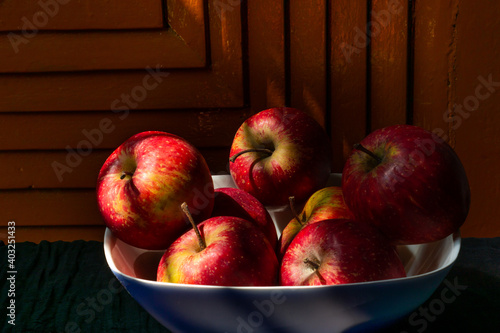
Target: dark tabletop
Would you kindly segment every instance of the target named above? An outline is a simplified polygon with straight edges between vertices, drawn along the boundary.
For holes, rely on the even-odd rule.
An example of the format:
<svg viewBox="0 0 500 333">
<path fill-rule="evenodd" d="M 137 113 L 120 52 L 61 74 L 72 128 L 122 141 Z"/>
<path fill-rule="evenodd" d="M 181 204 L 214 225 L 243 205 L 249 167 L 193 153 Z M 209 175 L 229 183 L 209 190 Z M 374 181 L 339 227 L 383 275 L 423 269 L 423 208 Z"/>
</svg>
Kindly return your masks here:
<svg viewBox="0 0 500 333">
<path fill-rule="evenodd" d="M 15 244 L 15 257 L 9 256 L 8 246 L 0 242 L 0 257 L 2 261 L 0 276 L 2 287 L 0 297 L 2 309 L 6 309 L 7 315 L 2 315 L 2 332 L 170 332 L 144 311 L 118 282 L 108 267 L 103 253 L 103 243 L 94 241 L 52 242 L 43 241 L 39 244 L 27 242 Z M 417 332 L 500 332 L 500 238 L 465 238 L 457 261 L 443 282 L 427 301 L 396 323 L 381 331 L 390 333 Z"/>
</svg>

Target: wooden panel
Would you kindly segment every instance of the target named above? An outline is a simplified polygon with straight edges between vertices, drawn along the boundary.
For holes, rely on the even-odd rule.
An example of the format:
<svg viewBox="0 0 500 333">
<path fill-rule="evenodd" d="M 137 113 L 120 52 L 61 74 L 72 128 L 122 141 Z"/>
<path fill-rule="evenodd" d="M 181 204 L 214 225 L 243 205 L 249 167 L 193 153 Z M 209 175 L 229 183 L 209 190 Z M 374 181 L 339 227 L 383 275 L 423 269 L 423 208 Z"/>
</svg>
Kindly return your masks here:
<svg viewBox="0 0 500 333">
<path fill-rule="evenodd" d="M 167 0 L 169 29 L 106 31 L 59 31 L 37 32 L 27 36 L 16 34 L 7 34 L 5 38 L 0 38 L 0 56 L 3 60 L 0 64 L 0 72 L 9 73 L 17 73 L 67 71 L 103 70 L 122 69 L 142 69 L 148 66 L 159 66 L 163 68 L 191 68 L 202 67 L 206 65 L 205 24 L 205 9 L 202 0 Z M 163 15 L 161 6 L 156 11 Z M 127 6 L 121 4 L 120 8 Z"/>
<path fill-rule="evenodd" d="M 0 152 L 0 174 L 10 176 L 0 178 L 0 189 L 62 189 L 83 188 L 94 189 L 99 172 L 104 162 L 113 150 L 88 149 L 86 145 L 76 149 L 70 148 L 66 151 L 28 151 Z M 228 167 L 229 147 L 209 148 L 200 150 L 213 174 L 228 173 Z M 37 211 L 32 211 L 33 217 L 37 216 Z"/>
<path fill-rule="evenodd" d="M 119 0 L 97 1 L 82 0 L 78 1 L 62 0 L 5 0 L 0 2 L 0 31 L 24 31 L 28 34 L 36 30 L 41 30 L 114 29 L 155 28 L 163 28 L 162 0 L 127 1 Z"/>
<path fill-rule="evenodd" d="M 1 218 L 6 221 L 14 220 L 19 227 L 16 240 L 101 239 L 103 229 L 95 198 L 95 184 L 98 171 L 108 154 L 127 138 L 143 130 L 162 130 L 180 135 L 199 147 L 214 174 L 227 173 L 229 146 L 236 130 L 250 112 L 245 106 L 243 86 L 242 27 L 241 7 L 233 4 L 234 10 L 219 14 L 215 1 L 168 0 L 169 27 L 165 30 L 125 31 L 40 32 L 27 46 L 38 48 L 46 62 L 39 63 L 24 49 L 16 56 L 9 55 L 12 63 L 2 65 L 7 73 L 0 75 L 0 103 L 2 127 L 0 157 L 5 163 L 1 170 L 10 175 L 0 181 Z M 70 46 L 71 50 L 63 54 L 67 59 L 48 59 L 55 51 L 43 48 L 44 43 L 55 47 Z M 107 39 L 114 45 L 114 52 L 104 49 L 81 55 L 93 47 L 109 46 Z M 54 161 L 67 166 L 71 170 L 58 175 L 54 168 Z M 81 45 L 69 37 L 74 37 L 91 38 L 86 45 Z M 135 41 L 123 47 L 120 42 L 130 41 L 135 37 Z M 133 51 L 135 56 L 123 55 Z M 118 71 L 100 70 L 110 69 L 124 69 Z M 113 60 L 113 55 L 119 55 L 118 60 Z"/>
<path fill-rule="evenodd" d="M 496 1 L 471 3 L 466 1 L 461 1 L 456 8 L 456 28 L 454 38 L 456 45 L 456 50 L 450 59 L 455 67 L 455 81 L 451 83 L 451 114 L 453 122 L 449 122 L 451 136 L 450 140 L 465 166 L 472 190 L 472 199 L 470 214 L 462 230 L 464 236 L 477 237 L 487 237 L 500 236 L 500 207 L 498 203 L 500 198 L 500 174 L 498 168 L 500 161 L 500 64 L 498 60 L 500 52 L 500 41 L 497 35 L 484 32 L 500 30 L 500 3 Z"/>
<path fill-rule="evenodd" d="M 226 11 L 220 17 L 214 7 L 209 5 L 211 54 L 211 67 L 203 70 L 174 70 L 164 71 L 159 63 L 145 69 L 136 71 L 34 74 L 16 75 L 6 74 L 1 77 L 0 86 L 0 111 L 61 111 L 114 110 L 126 107 L 122 99 L 132 99 L 130 104 L 134 108 L 147 109 L 240 107 L 244 105 L 241 38 L 241 18 L 239 6 L 233 11 Z"/>
<path fill-rule="evenodd" d="M 205 66 L 205 54 L 196 52 L 181 39 L 174 30 L 169 29 L 156 31 L 106 32 L 94 32 L 76 33 L 72 32 L 42 33 L 25 45 L 20 43 L 14 46 L 5 38 L 0 39 L 0 56 L 3 60 L 0 64 L 0 72 L 8 73 L 53 72 L 72 71 L 138 69 L 158 65 L 164 68 L 199 68 Z M 199 35 L 204 36 L 203 29 Z M 54 53 L 55 48 L 58 52 Z"/>
<path fill-rule="evenodd" d="M 228 149 L 237 127 L 250 115 L 267 107 L 289 105 L 301 108 L 314 115 L 331 132 L 335 171 L 340 172 L 350 148 L 371 130 L 395 123 L 411 122 L 439 133 L 454 147 L 464 163 L 473 191 L 471 214 L 461 232 L 464 237 L 487 237 L 500 235 L 497 222 L 500 213 L 495 204 L 500 194 L 500 179 L 495 170 L 500 155 L 499 114 L 494 112 L 499 100 L 500 75 L 497 58 L 500 45 L 494 34 L 487 35 L 483 32 L 499 30 L 500 4 L 489 2 L 478 4 L 452 0 L 434 2 L 389 0 L 357 1 L 310 0 L 300 1 L 165 0 L 167 21 L 161 27 L 153 18 L 150 23 L 155 29 L 93 31 L 92 25 L 80 32 L 40 31 L 15 53 L 7 37 L 0 39 L 0 120 L 2 128 L 0 132 L 0 173 L 6 175 L 0 181 L 1 220 L 18 222 L 17 241 L 92 239 L 102 240 L 104 228 L 97 210 L 94 187 L 98 170 L 109 153 L 129 136 L 144 130 L 162 130 L 180 135 L 199 147 L 214 173 L 226 173 Z M 52 166 L 53 161 L 67 163 L 68 149 L 84 148 L 90 134 L 94 134 L 91 152 L 59 180 Z M 411 70 L 413 40 L 408 38 L 408 4 L 415 5 L 414 74 Z M 64 24 L 63 5 L 60 14 L 51 24 Z M 413 98 L 411 115 L 404 109 Z M 5 225 L 0 227 L 0 239 L 5 236 Z M 24 22 L 9 17 L 8 24 Z M 85 21 L 86 11 L 74 24 Z M 366 36 L 367 24 L 371 29 L 371 39 Z M 105 15 L 127 10 L 121 7 Z"/>
<path fill-rule="evenodd" d="M 467 220 L 461 230 L 463 237 L 495 237 L 500 236 L 498 221 L 500 217 L 500 208 L 497 203 L 500 195 L 500 176 L 497 171 L 500 142 L 498 126 L 500 122 L 499 113 L 495 111 L 500 101 L 500 68 L 496 57 L 500 50 L 500 43 L 495 36 L 483 32 L 499 30 L 499 22 L 500 7 L 498 2 L 469 3 L 457 0 L 435 2 L 416 1 L 415 52 L 415 93 L 414 115 L 415 123 L 438 134 L 454 148 L 465 166 L 472 192 L 471 209 Z"/>
<path fill-rule="evenodd" d="M 223 107 L 231 107 L 242 106 L 241 95 L 237 97 L 221 77 L 217 80 L 218 73 L 214 73 L 210 71 L 194 72 L 164 71 L 158 66 L 139 71 L 114 73 L 110 72 L 77 73 L 66 73 L 46 75 L 3 75 L 0 84 L 0 112 L 51 111 L 119 110 L 123 108 L 160 109 L 168 108 Z M 178 96 L 186 96 L 185 100 Z"/>
<path fill-rule="evenodd" d="M 226 10 L 220 11 L 217 5 L 221 0 L 214 0 L 209 2 L 209 21 L 211 60 L 210 68 L 215 75 L 212 78 L 211 85 L 231 91 L 231 97 L 238 99 L 237 107 L 243 106 L 244 102 L 243 79 L 243 39 L 243 25 L 241 12 L 242 1 L 231 1 L 232 10 Z M 208 100 L 221 102 L 220 105 L 212 102 L 216 107 L 229 106 L 224 103 L 228 94 L 221 90 L 217 95 L 209 95 Z M 194 97 L 208 93 L 203 90 L 193 90 Z M 195 83 L 195 78 L 191 84 Z"/>
<path fill-rule="evenodd" d="M 72 241 L 76 240 L 95 241 L 103 242 L 104 238 L 105 226 L 68 226 L 46 227 L 16 227 L 15 237 L 16 242 L 23 242 L 28 241 L 38 243 L 43 240 L 51 242 L 60 241 Z M 7 228 L 2 226 L 0 229 L 0 240 L 7 244 Z"/>
<path fill-rule="evenodd" d="M 167 17 L 169 28 L 173 30 L 177 35 L 181 37 L 183 41 L 199 55 L 209 56 L 209 50 L 206 49 L 206 29 L 208 25 L 206 22 L 206 10 L 207 2 L 200 0 L 162 0 L 166 3 L 167 13 Z M 211 13 L 213 16 L 213 11 Z"/>
<path fill-rule="evenodd" d="M 406 98 L 407 78 L 406 74 L 407 64 L 407 25 L 408 1 L 380 0 L 373 0 L 368 30 L 370 34 L 367 38 L 370 45 L 370 79 L 370 100 L 371 124 L 370 131 L 390 125 L 406 123 Z"/>
<path fill-rule="evenodd" d="M 347 156 L 355 143 L 360 141 L 366 134 L 366 121 L 367 86 L 366 75 L 367 49 L 366 40 L 363 40 L 361 33 L 366 26 L 367 9 L 365 3 L 361 1 L 329 1 L 329 30 L 330 38 L 328 42 L 330 69 L 329 82 L 330 88 L 329 92 L 331 100 L 331 134 L 334 157 L 333 168 L 334 172 L 341 172 Z"/>
<path fill-rule="evenodd" d="M 285 68 L 286 64 L 285 55 L 285 5 L 283 1 L 276 1 L 255 0 L 247 2 L 248 18 L 248 48 L 249 70 L 249 94 L 251 103 L 251 107 L 254 113 L 272 107 L 277 107 L 286 105 L 286 72 Z"/>
<path fill-rule="evenodd" d="M 452 108 L 454 102 L 452 97 L 454 84 L 456 79 L 456 27 L 456 19 L 458 12 L 458 0 L 450 0 L 430 3 L 418 1 L 415 4 L 415 14 L 417 18 L 415 22 L 415 65 L 414 82 L 414 123 L 429 130 L 434 130 L 448 142 L 450 138 L 447 109 Z"/>
<path fill-rule="evenodd" d="M 57 188 L 61 188 L 65 187 L 72 188 L 95 187 L 98 173 L 102 165 L 111 152 L 107 150 L 103 151 L 95 151 L 81 147 L 84 149 L 65 151 L 30 151 L 0 152 L 0 160 L 2 160 L 0 167 L 0 174 L 7 174 L 10 176 L 0 178 L 0 189 Z"/>
<path fill-rule="evenodd" d="M 130 136 L 143 131 L 158 130 L 175 134 L 184 138 L 197 147 L 221 147 L 230 145 L 238 127 L 250 113 L 248 108 L 242 109 L 186 110 L 153 111 L 147 110 L 119 110 L 115 112 L 79 112 L 71 113 L 67 112 L 27 113 L 7 113 L 0 115 L 2 126 L 0 133 L 0 150 L 51 150 L 55 149 L 65 150 L 68 146 L 76 150 L 79 145 L 85 145 L 87 141 L 91 143 L 92 148 L 105 149 L 114 149 Z"/>
<path fill-rule="evenodd" d="M 290 28 L 290 105 L 311 114 L 323 127 L 327 127 L 326 111 L 327 107 L 326 88 L 327 81 L 326 50 L 327 1 L 323 0 L 309 0 L 305 1 L 294 1 L 290 2 L 289 14 Z"/>
</svg>

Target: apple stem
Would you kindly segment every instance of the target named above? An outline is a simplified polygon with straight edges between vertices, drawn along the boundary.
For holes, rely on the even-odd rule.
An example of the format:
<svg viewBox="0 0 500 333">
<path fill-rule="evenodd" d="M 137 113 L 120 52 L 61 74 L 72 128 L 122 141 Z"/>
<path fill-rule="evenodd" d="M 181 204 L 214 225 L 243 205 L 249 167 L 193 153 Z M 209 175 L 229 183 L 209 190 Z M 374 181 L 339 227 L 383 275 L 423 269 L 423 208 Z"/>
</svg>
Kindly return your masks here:
<svg viewBox="0 0 500 333">
<path fill-rule="evenodd" d="M 203 250 L 206 248 L 206 244 L 203 238 L 200 233 L 198 228 L 189 210 L 188 206 L 186 202 L 181 203 L 181 209 L 182 209 L 185 215 L 186 215 L 192 226 L 198 239 L 199 245 L 201 250 Z"/>
<path fill-rule="evenodd" d="M 367 154 L 373 158 L 379 163 L 383 162 L 382 161 L 382 159 L 378 156 L 376 155 L 371 151 L 365 148 L 365 147 L 358 143 L 357 143 L 355 144 L 354 145 L 354 149 L 360 150 L 361 151 Z"/>
<path fill-rule="evenodd" d="M 261 152 L 271 155 L 273 154 L 273 150 L 265 148 L 254 148 L 252 149 L 247 149 L 239 152 L 230 157 L 229 160 L 230 162 L 234 162 L 239 156 L 245 153 L 252 152 Z"/>
<path fill-rule="evenodd" d="M 123 172 L 121 176 L 120 177 L 121 181 L 122 180 L 128 175 L 128 176 L 132 176 L 134 174 L 130 172 Z"/>
<path fill-rule="evenodd" d="M 304 225 L 303 224 L 295 208 L 295 198 L 294 196 L 290 196 L 289 198 L 289 202 L 290 208 L 294 217 L 300 225 Z"/>
<path fill-rule="evenodd" d="M 317 262 L 313 261 L 308 258 L 305 258 L 303 262 L 308 265 L 314 270 L 318 270 L 320 266 Z"/>
</svg>

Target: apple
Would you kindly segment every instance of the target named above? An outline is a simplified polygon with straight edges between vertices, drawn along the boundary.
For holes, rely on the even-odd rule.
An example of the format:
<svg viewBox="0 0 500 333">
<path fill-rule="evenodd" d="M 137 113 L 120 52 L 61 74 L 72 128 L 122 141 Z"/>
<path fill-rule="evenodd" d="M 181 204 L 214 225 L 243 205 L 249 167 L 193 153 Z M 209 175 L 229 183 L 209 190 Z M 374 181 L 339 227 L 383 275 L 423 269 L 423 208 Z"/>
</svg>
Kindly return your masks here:
<svg viewBox="0 0 500 333">
<path fill-rule="evenodd" d="M 252 223 L 239 217 L 227 216 L 218 216 L 209 218 L 197 225 L 190 219 L 193 227 L 174 242 L 164 253 L 158 266 L 157 275 L 157 281 L 164 282 L 205 285 L 234 286 L 272 286 L 277 285 L 277 281 L 279 266 L 278 260 L 274 250 L 266 237 L 258 227 Z M 183 209 L 189 217 L 189 209 L 187 205 L 183 205 Z"/>
<path fill-rule="evenodd" d="M 334 219 L 321 221 L 307 225 L 298 233 L 291 243 L 282 260 L 280 271 L 280 283 L 284 286 L 292 286 L 333 285 L 381 280 L 405 277 L 406 273 L 403 264 L 396 251 L 387 238 L 373 225 L 353 220 L 341 219 Z"/>
<path fill-rule="evenodd" d="M 324 129 L 310 116 L 304 112 L 294 108 L 282 107 L 263 110 L 244 121 L 235 134 L 230 151 L 230 172 L 237 187 L 251 194 L 266 206 L 286 205 L 290 196 L 294 196 L 297 201 L 304 201 L 317 190 L 325 186 L 331 171 L 331 154 L 330 141 Z"/>
<path fill-rule="evenodd" d="M 329 186 L 315 192 L 306 202 L 303 209 L 300 214 L 297 214 L 294 205 L 294 198 L 290 197 L 290 207 L 295 217 L 286 225 L 281 234 L 279 241 L 280 250 L 279 251 L 280 257 L 283 256 L 292 240 L 302 228 L 308 224 L 314 223 L 328 219 L 354 219 L 354 215 L 345 204 L 342 192 L 342 188 L 338 186 Z"/>
<path fill-rule="evenodd" d="M 215 189 L 214 198 L 214 207 L 212 213 L 212 217 L 219 216 L 233 216 L 242 218 L 256 224 L 266 236 L 274 249 L 276 249 L 278 238 L 276 228 L 273 220 L 264 205 L 249 193 L 240 189 L 228 187 L 223 187 Z"/>
<path fill-rule="evenodd" d="M 370 222 L 378 227 L 396 244 L 413 244 L 430 242 L 439 240 L 458 230 L 465 221 L 469 211 L 470 201 L 470 188 L 464 168 L 459 158 L 452 148 L 437 136 L 422 128 L 411 125 L 394 125 L 372 132 L 357 145 L 348 158 L 343 169 L 342 186 L 346 203 L 357 219 Z"/>
<path fill-rule="evenodd" d="M 98 206 L 106 226 L 121 240 L 135 247 L 153 250 L 166 248 L 190 227 L 180 207 L 183 201 L 194 207 L 193 214 L 200 221 L 210 216 L 213 206 L 213 183 L 209 169 L 204 158 L 196 148 L 185 140 L 175 135 L 158 131 L 149 131 L 136 134 L 125 141 L 106 159 L 99 173 L 97 184 L 97 196 Z"/>
</svg>

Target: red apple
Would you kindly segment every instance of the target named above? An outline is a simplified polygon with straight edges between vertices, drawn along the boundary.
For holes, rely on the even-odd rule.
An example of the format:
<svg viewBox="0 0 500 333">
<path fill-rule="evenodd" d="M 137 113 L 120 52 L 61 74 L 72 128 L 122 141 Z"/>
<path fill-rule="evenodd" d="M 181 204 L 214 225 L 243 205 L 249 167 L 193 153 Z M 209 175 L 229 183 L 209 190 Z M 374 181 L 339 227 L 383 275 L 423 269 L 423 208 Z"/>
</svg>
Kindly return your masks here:
<svg viewBox="0 0 500 333">
<path fill-rule="evenodd" d="M 97 184 L 98 207 L 107 227 L 121 240 L 133 246 L 146 249 L 165 249 L 190 227 L 179 207 L 183 201 L 196 209 L 192 212 L 199 221 L 210 216 L 213 206 L 213 183 L 209 169 L 203 157 L 197 149 L 185 140 L 175 135 L 156 131 L 135 134 L 118 147 L 106 160 L 99 173 Z"/>
<path fill-rule="evenodd" d="M 250 194 L 248 192 L 235 188 L 225 187 L 215 189 L 214 206 L 212 213 L 212 217 L 219 216 L 233 216 L 242 218 L 255 224 L 266 236 L 274 249 L 277 247 L 278 238 L 276 228 L 274 223 L 269 213 L 263 204 Z"/>
<path fill-rule="evenodd" d="M 230 151 L 230 172 L 238 188 L 247 191 L 265 205 L 286 205 L 289 197 L 294 196 L 297 201 L 304 201 L 313 193 L 325 185 L 330 175 L 331 163 L 331 154 L 330 141 L 324 129 L 309 115 L 299 110 L 292 108 L 283 107 L 264 110 L 252 116 L 245 121 L 236 132 Z"/>
<path fill-rule="evenodd" d="M 313 285 L 335 285 L 348 283 L 363 282 L 405 277 L 406 275 L 403 265 L 395 249 L 388 240 L 377 228 L 370 224 L 344 219 L 336 219 L 334 220 L 325 220 L 308 225 L 299 232 L 290 245 L 283 258 L 280 271 L 280 284 L 286 286 Z"/>
<path fill-rule="evenodd" d="M 168 248 L 160 260 L 157 273 L 157 281 L 164 282 L 206 285 L 233 286 L 271 286 L 277 284 L 279 264 L 274 250 L 264 234 L 252 223 L 239 217 L 227 216 L 220 216 L 210 218 L 197 225 L 192 222 L 194 228 L 185 233 Z"/>
<path fill-rule="evenodd" d="M 466 219 L 470 204 L 470 190 L 467 176 L 460 160 L 452 148 L 438 137 L 430 132 L 419 127 L 408 125 L 394 125 L 375 131 L 360 142 L 348 158 L 343 170 L 342 185 L 346 204 L 359 220 L 369 221 L 381 229 L 396 244 L 412 244 L 430 242 L 444 238 L 459 229 Z"/>
<path fill-rule="evenodd" d="M 294 204 L 292 200 L 290 204 L 295 217 L 289 222 L 283 230 L 280 237 L 280 249 L 279 253 L 282 258 L 292 240 L 302 228 L 308 224 L 314 223 L 328 219 L 352 219 L 355 217 L 345 204 L 341 187 L 335 186 L 330 186 L 316 191 L 307 201 L 300 214 L 295 213 Z"/>
</svg>

